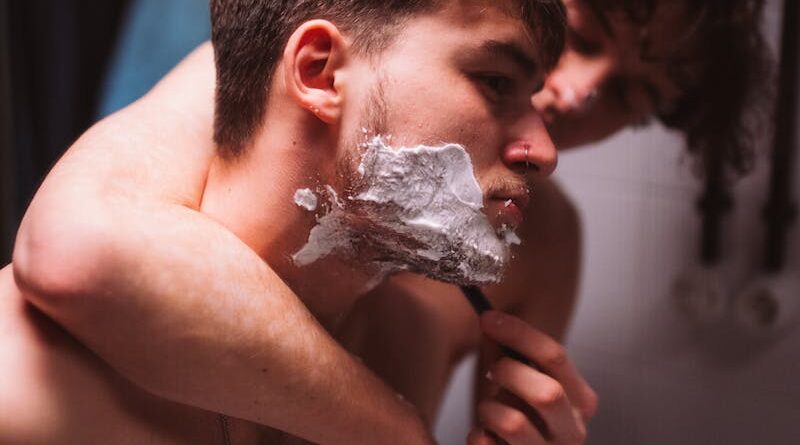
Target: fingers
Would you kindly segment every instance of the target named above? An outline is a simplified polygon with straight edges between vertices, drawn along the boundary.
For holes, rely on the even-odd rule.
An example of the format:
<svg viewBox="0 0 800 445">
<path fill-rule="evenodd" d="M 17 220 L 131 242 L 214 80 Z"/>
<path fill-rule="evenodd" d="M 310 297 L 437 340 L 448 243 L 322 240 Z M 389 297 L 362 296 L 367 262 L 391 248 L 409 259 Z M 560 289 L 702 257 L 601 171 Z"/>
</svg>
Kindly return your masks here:
<svg viewBox="0 0 800 445">
<path fill-rule="evenodd" d="M 547 443 L 543 436 L 532 424 L 526 415 L 520 411 L 493 400 L 487 400 L 479 404 L 477 412 L 482 425 L 485 429 L 493 432 L 501 439 L 510 445 L 538 445 Z M 469 442 L 470 444 L 489 445 L 501 445 L 484 432 L 480 432 L 475 435 L 476 442 Z"/>
<path fill-rule="evenodd" d="M 545 334 L 535 329 L 519 318 L 496 311 L 489 311 L 481 316 L 481 326 L 486 335 L 493 340 L 518 352 L 539 365 L 545 373 L 561 383 L 570 401 L 585 420 L 591 418 L 597 410 L 597 395 L 579 373 L 568 357 L 563 347 L 556 341 Z"/>
<path fill-rule="evenodd" d="M 473 428 L 467 438 L 467 445 L 499 445 L 496 440 L 491 437 L 484 429 L 480 428 Z"/>
<path fill-rule="evenodd" d="M 555 440 L 556 443 L 571 444 L 582 444 L 585 440 L 586 433 L 583 420 L 575 415 L 572 405 L 560 383 L 554 379 L 537 371 L 530 367 L 512 359 L 504 358 L 497 362 L 492 368 L 489 375 L 490 379 L 534 409 L 540 418 L 544 421 L 544 425 L 538 429 L 544 437 Z"/>
</svg>

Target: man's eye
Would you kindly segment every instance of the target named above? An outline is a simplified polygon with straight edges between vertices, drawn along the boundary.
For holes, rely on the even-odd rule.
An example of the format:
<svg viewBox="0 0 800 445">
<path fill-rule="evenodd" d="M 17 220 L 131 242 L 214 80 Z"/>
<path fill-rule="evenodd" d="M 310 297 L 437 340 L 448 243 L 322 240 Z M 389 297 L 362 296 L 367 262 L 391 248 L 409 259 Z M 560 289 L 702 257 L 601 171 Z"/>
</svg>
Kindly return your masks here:
<svg viewBox="0 0 800 445">
<path fill-rule="evenodd" d="M 515 86 L 514 84 L 514 80 L 506 76 L 494 74 L 481 74 L 475 76 L 482 88 L 494 99 L 498 99 L 508 95 L 513 92 Z"/>
</svg>

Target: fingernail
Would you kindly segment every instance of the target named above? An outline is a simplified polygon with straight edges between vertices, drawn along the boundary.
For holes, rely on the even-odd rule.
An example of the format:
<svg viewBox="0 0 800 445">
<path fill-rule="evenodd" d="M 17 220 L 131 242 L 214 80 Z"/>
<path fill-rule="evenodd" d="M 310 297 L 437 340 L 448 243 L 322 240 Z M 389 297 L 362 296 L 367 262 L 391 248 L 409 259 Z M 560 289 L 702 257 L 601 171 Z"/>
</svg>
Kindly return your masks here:
<svg viewBox="0 0 800 445">
<path fill-rule="evenodd" d="M 487 378 L 485 379 L 492 380 L 493 375 L 492 374 L 490 370 L 488 371 L 487 372 L 485 376 Z"/>
</svg>

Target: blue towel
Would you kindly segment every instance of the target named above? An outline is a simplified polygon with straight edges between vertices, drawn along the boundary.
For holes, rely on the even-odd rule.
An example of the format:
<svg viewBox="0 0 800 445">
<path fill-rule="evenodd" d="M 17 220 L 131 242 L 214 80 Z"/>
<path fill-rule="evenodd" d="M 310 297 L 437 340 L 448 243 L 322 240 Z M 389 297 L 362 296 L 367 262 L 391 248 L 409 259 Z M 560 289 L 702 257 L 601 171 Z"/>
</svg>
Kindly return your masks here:
<svg viewBox="0 0 800 445">
<path fill-rule="evenodd" d="M 130 5 L 123 27 L 102 88 L 98 110 L 98 119 L 106 116 L 136 100 L 147 92 L 150 88 L 195 47 L 210 38 L 210 22 L 207 0 L 134 0 Z"/>
</svg>

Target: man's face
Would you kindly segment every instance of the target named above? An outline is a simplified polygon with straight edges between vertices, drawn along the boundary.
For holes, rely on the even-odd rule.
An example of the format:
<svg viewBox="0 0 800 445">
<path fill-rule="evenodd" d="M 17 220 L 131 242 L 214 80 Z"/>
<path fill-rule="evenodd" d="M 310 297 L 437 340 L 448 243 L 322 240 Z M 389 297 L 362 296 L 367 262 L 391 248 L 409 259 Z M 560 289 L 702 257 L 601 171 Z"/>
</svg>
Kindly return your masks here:
<svg viewBox="0 0 800 445">
<path fill-rule="evenodd" d="M 516 2 L 470 2 L 455 2 L 436 13 L 412 19 L 399 33 L 390 47 L 373 63 L 364 63 L 362 89 L 353 93 L 362 111 L 344 122 L 344 133 L 349 136 L 346 145 L 365 140 L 363 129 L 391 137 L 391 146 L 438 145 L 452 143 L 463 145 L 471 157 L 475 175 L 484 194 L 484 211 L 496 228 L 504 225 L 515 227 L 521 222 L 521 211 L 528 201 L 527 183 L 532 175 L 549 175 L 555 167 L 557 155 L 539 113 L 533 108 L 530 97 L 541 87 L 545 74 L 540 64 L 538 50 L 513 6 Z"/>
<path fill-rule="evenodd" d="M 534 97 L 534 104 L 541 111 L 558 149 L 567 148 L 599 140 L 629 125 L 642 125 L 656 112 L 669 108 L 681 96 L 681 91 L 668 75 L 670 57 L 688 43 L 678 37 L 689 32 L 683 13 L 682 2 L 659 2 L 653 16 L 645 27 L 634 24 L 624 12 L 611 13 L 599 18 L 584 0 L 565 0 L 568 12 L 567 45 L 556 69 L 549 75 L 543 90 Z M 604 19 L 611 31 L 602 25 Z"/>
<path fill-rule="evenodd" d="M 555 167 L 556 152 L 542 121 L 529 99 L 543 81 L 540 56 L 525 26 L 511 8 L 516 2 L 472 2 L 456 2 L 436 13 L 411 19 L 396 36 L 393 44 L 375 59 L 365 61 L 352 71 L 348 102 L 356 112 L 343 115 L 343 176 L 356 179 L 350 185 L 354 196 L 359 194 L 358 176 L 363 174 L 364 165 L 356 172 L 364 152 L 364 142 L 375 136 L 382 136 L 391 147 L 439 146 L 450 143 L 448 154 L 435 154 L 425 150 L 419 155 L 400 150 L 405 158 L 423 169 L 457 179 L 460 187 L 475 183 L 473 190 L 454 190 L 436 173 L 421 182 L 427 173 L 409 171 L 416 185 L 428 180 L 440 191 L 429 195 L 433 207 L 443 195 L 454 205 L 441 207 L 438 214 L 413 208 L 420 203 L 395 207 L 402 197 L 381 208 L 367 206 L 355 211 L 366 226 L 388 229 L 388 233 L 369 242 L 379 250 L 388 251 L 384 241 L 400 237 L 402 246 L 392 249 L 421 254 L 416 259 L 406 255 L 390 260 L 396 264 L 408 264 L 416 271 L 431 261 L 444 268 L 431 276 L 455 282 L 493 281 L 507 259 L 507 229 L 513 229 L 521 223 L 523 210 L 528 201 L 530 175 L 549 175 Z M 373 175 L 372 190 L 404 191 L 382 181 L 404 181 L 390 173 Z M 461 171 L 448 171 L 439 163 L 453 155 L 452 170 L 465 170 L 470 177 L 465 179 Z M 391 210 L 401 214 L 419 216 L 398 224 Z M 464 147 L 469 157 L 463 163 L 452 143 Z M 465 226 L 475 226 L 459 238 L 449 238 L 450 233 L 459 231 Z M 421 228 L 421 232 L 408 231 L 409 227 Z M 441 239 L 453 241 L 446 248 Z M 471 196 L 465 202 L 459 196 Z"/>
</svg>

